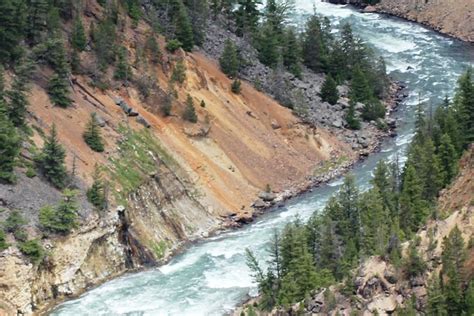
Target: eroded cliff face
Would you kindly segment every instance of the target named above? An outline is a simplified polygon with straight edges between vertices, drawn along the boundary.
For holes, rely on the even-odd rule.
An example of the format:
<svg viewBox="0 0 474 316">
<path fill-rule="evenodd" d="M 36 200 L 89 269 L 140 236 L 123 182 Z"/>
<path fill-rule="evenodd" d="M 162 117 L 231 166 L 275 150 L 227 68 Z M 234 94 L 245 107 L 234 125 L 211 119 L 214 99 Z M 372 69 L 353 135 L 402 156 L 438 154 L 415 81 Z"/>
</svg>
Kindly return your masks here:
<svg viewBox="0 0 474 316">
<path fill-rule="evenodd" d="M 378 12 L 390 14 L 423 24 L 432 28 L 442 33 L 470 42 L 474 42 L 474 0 L 382 0 L 375 7 Z"/>
</svg>

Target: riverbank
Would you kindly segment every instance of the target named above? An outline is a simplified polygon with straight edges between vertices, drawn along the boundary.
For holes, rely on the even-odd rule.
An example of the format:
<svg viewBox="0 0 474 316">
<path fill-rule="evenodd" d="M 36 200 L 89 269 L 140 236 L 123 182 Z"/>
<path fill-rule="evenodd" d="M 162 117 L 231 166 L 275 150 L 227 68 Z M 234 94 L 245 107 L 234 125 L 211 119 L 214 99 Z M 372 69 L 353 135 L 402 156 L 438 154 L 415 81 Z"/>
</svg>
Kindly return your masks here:
<svg viewBox="0 0 474 316">
<path fill-rule="evenodd" d="M 285 202 L 297 197 L 342 175 L 350 170 L 356 164 L 368 157 L 367 148 L 362 155 L 358 155 L 358 159 L 348 160 L 337 158 L 332 162 L 320 167 L 328 168 L 325 171 L 313 176 L 305 182 L 298 185 L 294 185 L 287 189 L 280 192 L 276 193 L 274 199 L 264 207 L 255 209 L 251 216 L 246 218 L 243 217 L 231 216 L 224 218 L 220 226 L 213 230 L 195 239 L 184 241 L 171 252 L 166 254 L 166 256 L 160 260 L 159 265 L 153 267 L 153 269 L 157 267 L 165 264 L 197 243 L 203 242 L 207 239 L 238 228 L 250 223 L 273 208 L 277 208 L 283 206 Z M 100 286 L 100 285 L 118 277 L 144 271 L 150 270 L 150 267 L 140 267 L 142 268 L 128 270 L 123 273 L 117 275 L 113 275 L 101 282 L 88 287 L 65 300 L 56 300 L 51 304 L 40 310 L 38 314 L 47 314 L 62 302 L 76 298 L 89 291 Z M 392 113 L 400 103 L 404 93 L 402 85 L 397 85 L 399 88 L 392 90 L 397 92 L 391 96 L 387 101 L 387 113 Z M 378 150 L 381 142 L 387 137 L 393 134 L 393 130 L 385 132 L 385 137 L 379 137 L 376 145 L 370 148 L 373 152 Z"/>
</svg>

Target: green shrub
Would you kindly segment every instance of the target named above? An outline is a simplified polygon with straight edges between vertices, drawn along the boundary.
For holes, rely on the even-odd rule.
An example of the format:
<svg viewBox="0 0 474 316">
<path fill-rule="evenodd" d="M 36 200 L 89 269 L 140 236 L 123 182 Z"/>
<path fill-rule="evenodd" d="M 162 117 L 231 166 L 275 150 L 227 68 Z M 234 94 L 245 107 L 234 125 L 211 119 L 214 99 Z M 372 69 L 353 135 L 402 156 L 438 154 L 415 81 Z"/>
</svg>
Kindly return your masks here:
<svg viewBox="0 0 474 316">
<path fill-rule="evenodd" d="M 0 251 L 5 250 L 9 246 L 6 241 L 6 235 L 3 229 L 0 229 Z"/>
<path fill-rule="evenodd" d="M 30 241 L 22 242 L 19 246 L 20 251 L 24 254 L 24 255 L 28 257 L 33 264 L 38 264 L 43 259 L 44 255 L 44 250 L 42 246 L 39 242 L 38 240 L 28 240 Z"/>
<path fill-rule="evenodd" d="M 83 138 L 87 145 L 94 151 L 99 152 L 103 152 L 104 150 L 104 146 L 103 141 L 101 136 L 100 127 L 98 122 L 96 113 L 92 113 L 88 122 L 86 126 L 86 129 L 83 134 Z"/>
<path fill-rule="evenodd" d="M 187 97 L 185 110 L 182 117 L 185 120 L 190 122 L 195 123 L 198 121 L 197 115 L 195 111 L 194 104 L 192 97 L 189 94 Z"/>
<path fill-rule="evenodd" d="M 26 224 L 26 221 L 21 215 L 18 211 L 13 211 L 8 217 L 4 225 L 5 230 L 10 233 L 13 233 L 18 230 L 24 225 Z"/>
<path fill-rule="evenodd" d="M 63 191 L 63 199 L 56 207 L 46 206 L 40 209 L 39 220 L 41 225 L 47 230 L 55 233 L 66 234 L 70 232 L 70 230 L 76 226 L 76 220 L 78 207 L 75 196 L 77 192 L 67 189 Z"/>
<path fill-rule="evenodd" d="M 178 40 L 174 39 L 170 40 L 169 40 L 166 45 L 166 49 L 170 52 L 173 53 L 177 50 L 182 47 L 182 43 Z"/>
<path fill-rule="evenodd" d="M 241 91 L 241 81 L 237 79 L 233 81 L 231 85 L 231 91 L 236 94 L 239 94 Z"/>
<path fill-rule="evenodd" d="M 28 178 L 34 178 L 37 174 L 35 169 L 31 167 L 28 167 L 25 174 Z"/>
<path fill-rule="evenodd" d="M 177 82 L 181 84 L 184 83 L 184 82 L 186 78 L 186 68 L 184 62 L 181 60 L 179 60 L 176 64 L 173 70 L 173 72 L 171 78 L 171 82 Z"/>
</svg>

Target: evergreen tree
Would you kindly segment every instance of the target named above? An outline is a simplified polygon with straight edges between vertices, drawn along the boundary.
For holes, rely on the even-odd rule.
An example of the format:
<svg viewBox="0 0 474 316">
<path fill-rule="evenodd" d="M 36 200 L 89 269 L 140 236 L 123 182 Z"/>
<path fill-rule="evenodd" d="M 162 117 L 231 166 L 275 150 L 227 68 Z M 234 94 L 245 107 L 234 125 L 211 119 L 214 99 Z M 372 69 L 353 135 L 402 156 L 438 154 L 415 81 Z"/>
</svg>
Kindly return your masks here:
<svg viewBox="0 0 474 316">
<path fill-rule="evenodd" d="M 440 280 L 438 276 L 435 276 L 429 285 L 428 290 L 428 299 L 427 314 L 435 316 L 447 316 L 448 314 L 446 308 L 446 300 L 442 291 L 442 287 L 440 285 Z"/>
<path fill-rule="evenodd" d="M 73 26 L 71 37 L 71 41 L 73 48 L 77 50 L 78 51 L 82 51 L 86 48 L 87 44 L 87 39 L 85 33 L 83 24 L 81 19 L 78 15 L 78 17 L 76 17 L 74 21 Z"/>
<path fill-rule="evenodd" d="M 361 232 L 361 252 L 366 256 L 375 255 L 373 254 L 381 255 L 383 254 L 387 244 L 389 235 L 388 214 L 387 210 L 384 206 L 381 194 L 377 188 L 373 188 L 362 195 L 360 200 Z"/>
<path fill-rule="evenodd" d="M 455 149 L 448 134 L 444 134 L 441 138 L 441 142 L 438 149 L 438 155 L 441 167 L 442 177 L 442 185 L 445 186 L 449 184 L 456 174 L 458 169 L 457 154 Z"/>
<path fill-rule="evenodd" d="M 302 54 L 299 41 L 297 37 L 294 29 L 290 27 L 286 31 L 284 35 L 284 41 L 282 57 L 283 57 L 283 63 L 287 70 L 295 76 L 301 79 L 302 74 L 301 63 L 301 54 Z"/>
<path fill-rule="evenodd" d="M 238 36 L 242 36 L 246 34 L 253 34 L 255 31 L 259 21 L 260 13 L 258 6 L 262 3 L 261 0 L 237 0 L 238 8 L 235 12 L 236 24 L 237 28 L 237 32 L 236 32 Z"/>
<path fill-rule="evenodd" d="M 15 161 L 20 151 L 21 141 L 17 131 L 8 117 L 5 105 L 5 101 L 0 98 L 0 171 L 0 181 L 2 182 L 13 183 L 16 178 L 14 172 Z M 3 75 L 0 70 L 0 86 L 2 85 L 3 79 Z M 4 94 L 0 91 L 0 95 Z"/>
<path fill-rule="evenodd" d="M 456 225 L 449 234 L 443 241 L 443 247 L 442 260 L 443 266 L 442 271 L 442 275 L 446 277 L 446 281 L 444 285 L 444 292 L 447 304 L 447 310 L 449 315 L 461 315 L 464 307 L 462 286 L 462 273 L 466 255 L 464 247 L 464 241 L 461 232 Z"/>
<path fill-rule="evenodd" d="M 45 178 L 53 185 L 58 188 L 63 188 L 65 184 L 67 176 L 66 169 L 64 165 L 65 154 L 65 150 L 59 143 L 57 138 L 57 134 L 55 125 L 53 124 L 50 135 L 46 138 L 44 146 L 41 153 L 37 159 L 37 163 L 38 167 Z"/>
<path fill-rule="evenodd" d="M 175 35 L 176 39 L 180 41 L 182 45 L 182 48 L 186 51 L 191 51 L 194 45 L 194 37 L 193 30 L 188 13 L 187 12 L 186 8 L 181 0 L 174 0 L 175 4 L 174 14 L 173 18 L 173 22 L 175 27 Z"/>
<path fill-rule="evenodd" d="M 16 74 L 14 78 L 12 83 L 11 88 L 6 94 L 9 100 L 7 108 L 7 113 L 10 120 L 15 127 L 25 127 L 25 118 L 29 104 L 27 96 L 29 89 L 28 83 L 31 70 L 31 66 L 28 62 L 24 62 L 19 65 L 16 69 Z"/>
<path fill-rule="evenodd" d="M 92 186 L 88 189 L 87 194 L 88 201 L 98 209 L 100 210 L 104 210 L 106 206 L 106 199 L 105 192 L 104 183 L 100 169 L 98 165 L 96 165 L 94 171 L 93 178 L 93 182 Z"/>
<path fill-rule="evenodd" d="M 224 50 L 219 60 L 221 69 L 225 74 L 232 78 L 236 76 L 239 69 L 239 58 L 236 46 L 231 40 L 227 39 L 225 42 Z"/>
<path fill-rule="evenodd" d="M 100 127 L 97 119 L 97 115 L 96 113 L 92 113 L 88 122 L 86 126 L 86 130 L 84 131 L 83 138 L 87 145 L 93 150 L 97 152 L 103 152 L 104 150 L 104 146 L 103 141 L 101 136 Z"/>
<path fill-rule="evenodd" d="M 421 257 L 418 252 L 415 242 L 411 241 L 408 251 L 408 256 L 406 259 L 405 267 L 408 277 L 416 277 L 421 275 L 425 272 L 426 268 L 426 264 Z"/>
<path fill-rule="evenodd" d="M 76 222 L 78 209 L 78 206 L 76 198 L 76 192 L 72 190 L 65 189 L 63 193 L 63 197 L 61 202 L 54 208 L 49 206 L 46 206 L 40 209 L 40 213 L 39 217 L 40 223 L 44 228 L 54 233 L 67 234 L 76 226 Z"/>
<path fill-rule="evenodd" d="M 465 310 L 466 315 L 473 315 L 474 313 L 474 280 L 471 280 L 468 285 L 466 289 L 464 294 Z M 0 247 L 1 250 L 1 245 Z M 1 240 L 0 243 L 1 244 Z"/>
<path fill-rule="evenodd" d="M 259 60 L 264 64 L 270 67 L 275 68 L 280 60 L 280 54 L 279 50 L 278 39 L 272 27 L 268 23 L 264 23 L 261 28 L 258 38 L 258 42 L 257 47 L 259 54 Z"/>
<path fill-rule="evenodd" d="M 55 72 L 48 84 L 48 93 L 53 104 L 60 107 L 65 108 L 72 104 L 72 99 L 70 98 L 69 81 L 68 79 L 69 75 L 69 68 L 67 62 L 66 55 L 63 42 L 61 40 L 57 41 L 53 51 L 53 55 L 55 58 L 51 60 L 52 66 Z"/>
<path fill-rule="evenodd" d="M 349 128 L 353 130 L 358 130 L 361 128 L 361 124 L 356 114 L 355 106 L 355 102 L 351 101 L 349 103 L 349 107 L 346 116 L 346 121 L 348 125 Z"/>
<path fill-rule="evenodd" d="M 127 60 L 127 50 L 123 47 L 121 47 L 118 51 L 118 62 L 115 69 L 114 78 L 117 80 L 121 80 L 126 82 L 132 79 L 132 72 Z"/>
<path fill-rule="evenodd" d="M 194 105 L 194 102 L 191 96 L 191 95 L 188 94 L 186 102 L 185 110 L 184 110 L 182 118 L 187 121 L 191 122 L 192 123 L 197 123 L 198 120 Z"/>
<path fill-rule="evenodd" d="M 322 101 L 327 102 L 332 105 L 336 104 L 339 98 L 339 94 L 337 89 L 337 85 L 336 83 L 330 74 L 328 75 L 327 75 L 323 84 L 321 90 L 320 94 Z"/>
<path fill-rule="evenodd" d="M 237 79 L 233 81 L 231 85 L 231 91 L 236 94 L 240 94 L 241 90 L 241 81 L 238 79 Z"/>
<path fill-rule="evenodd" d="M 49 13 L 51 8 L 48 0 L 29 0 L 27 8 L 27 30 L 28 39 L 34 44 L 39 43 L 43 37 L 43 33 L 47 30 Z"/>
<path fill-rule="evenodd" d="M 314 13 L 307 21 L 305 30 L 302 36 L 302 48 L 303 60 L 305 65 L 312 70 L 316 72 L 321 72 L 326 69 L 327 63 L 327 51 L 322 38 L 321 23 L 318 16 Z"/>
<path fill-rule="evenodd" d="M 405 168 L 404 173 L 402 189 L 400 196 L 400 224 L 404 231 L 409 234 L 417 230 L 420 225 L 426 217 L 427 210 L 426 201 L 424 201 L 422 197 L 423 189 L 423 184 L 412 164 L 408 163 Z"/>
<path fill-rule="evenodd" d="M 207 0 L 183 0 L 187 8 L 190 19 L 194 36 L 194 44 L 198 45 L 202 44 L 205 38 L 205 27 L 202 27 L 208 24 L 207 23 L 209 12 L 209 5 Z"/>
<path fill-rule="evenodd" d="M 145 45 L 145 50 L 149 53 L 151 62 L 156 65 L 160 62 L 162 55 L 160 48 L 156 39 L 154 35 L 152 33 L 148 38 Z"/>
<path fill-rule="evenodd" d="M 350 88 L 350 99 L 355 102 L 370 103 L 374 98 L 366 75 L 363 71 L 359 65 L 356 65 L 352 73 L 352 76 Z"/>
<path fill-rule="evenodd" d="M 72 103 L 72 99 L 69 96 L 70 91 L 69 90 L 69 83 L 67 77 L 56 72 L 50 79 L 48 85 L 48 93 L 50 97 L 52 103 L 57 106 L 64 108 L 66 108 Z"/>
<path fill-rule="evenodd" d="M 458 122 L 460 122 L 461 126 L 462 133 L 461 134 L 463 142 L 463 147 L 466 148 L 470 143 L 474 142 L 474 84 L 472 76 L 473 68 L 469 68 L 464 75 L 462 75 L 458 81 L 458 85 L 455 96 L 454 101 L 455 107 L 457 112 Z"/>
<path fill-rule="evenodd" d="M 116 26 L 113 21 L 113 19 L 109 16 L 103 20 L 98 23 L 96 28 L 92 23 L 91 28 L 91 37 L 98 64 L 101 71 L 105 71 L 109 65 L 114 63 L 115 59 L 116 51 Z"/>
<path fill-rule="evenodd" d="M 10 0 L 2 0 L 0 3 L 0 64 L 11 61 L 19 57 L 21 50 L 19 44 L 23 37 L 26 18 L 25 12 L 26 10 L 24 1 Z"/>
<path fill-rule="evenodd" d="M 186 80 L 186 68 L 184 63 L 183 60 L 179 60 L 176 64 L 173 70 L 171 77 L 171 82 L 177 82 L 181 84 Z"/>
</svg>

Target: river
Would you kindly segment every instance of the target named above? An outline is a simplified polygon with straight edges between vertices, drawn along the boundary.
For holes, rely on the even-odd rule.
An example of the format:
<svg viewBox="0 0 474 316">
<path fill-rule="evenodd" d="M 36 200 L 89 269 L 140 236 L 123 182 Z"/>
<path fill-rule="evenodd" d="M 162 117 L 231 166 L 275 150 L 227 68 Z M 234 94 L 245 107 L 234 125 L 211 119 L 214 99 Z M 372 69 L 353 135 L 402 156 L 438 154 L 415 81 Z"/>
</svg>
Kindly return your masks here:
<svg viewBox="0 0 474 316">
<path fill-rule="evenodd" d="M 291 201 L 283 208 L 267 213 L 254 223 L 238 230 L 228 232 L 193 245 L 165 265 L 152 270 L 126 275 L 106 283 L 86 293 L 77 299 L 65 302 L 53 311 L 52 315 L 193 315 L 224 315 L 250 294 L 255 295 L 257 290 L 250 277 L 245 258 L 245 248 L 250 248 L 261 261 L 265 261 L 268 240 L 275 229 L 279 229 L 297 216 L 304 220 L 309 218 L 312 213 L 322 209 L 328 199 L 342 182 L 341 178 Z M 419 98 L 428 106 L 438 104 L 446 94 L 450 95 L 458 77 L 474 60 L 474 46 L 442 36 L 419 25 L 394 18 L 373 14 L 364 14 L 347 7 L 316 2 L 315 6 L 319 13 L 329 18 L 335 27 L 346 21 L 351 24 L 355 33 L 361 37 L 386 59 L 388 70 L 394 79 L 405 81 L 409 89 L 409 96 L 395 115 L 399 123 L 398 136 L 383 143 L 381 152 L 372 155 L 352 170 L 361 189 L 366 188 L 375 165 L 380 159 L 393 159 L 397 153 L 403 162 L 404 151 L 413 134 L 414 110 Z M 297 7 L 301 15 L 313 11 L 313 1 L 297 0 Z"/>
</svg>

